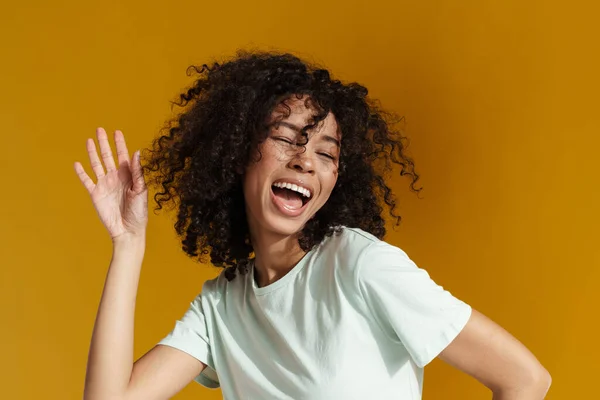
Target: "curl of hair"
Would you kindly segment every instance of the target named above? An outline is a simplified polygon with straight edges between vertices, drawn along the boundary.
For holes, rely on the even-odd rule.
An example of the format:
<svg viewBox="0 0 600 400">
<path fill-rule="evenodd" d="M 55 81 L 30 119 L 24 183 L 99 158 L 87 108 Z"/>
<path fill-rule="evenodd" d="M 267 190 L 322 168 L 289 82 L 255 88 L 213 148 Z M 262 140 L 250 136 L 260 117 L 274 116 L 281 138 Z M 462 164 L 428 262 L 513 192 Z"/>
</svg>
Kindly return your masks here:
<svg viewBox="0 0 600 400">
<path fill-rule="evenodd" d="M 316 112 L 313 119 L 315 126 L 332 111 L 343 134 L 337 182 L 327 202 L 305 226 L 299 236 L 299 244 L 305 252 L 344 226 L 357 227 L 381 238 L 385 235 L 385 221 L 381 213 L 386 205 L 397 226 L 402 218 L 395 213 L 396 201 L 384 177 L 396 165 L 401 167 L 400 174 L 411 177 L 410 189 L 417 193 L 421 190 L 414 186 L 420 176 L 415 172 L 413 160 L 405 154 L 404 136 L 390 127 L 403 119 L 383 111 L 376 102 L 367 97 L 368 89 L 356 83 L 345 84 L 331 77 L 327 70 L 311 65 L 291 54 L 271 52 L 247 52 L 240 49 L 234 58 L 221 64 L 194 66 L 188 70 L 198 75 L 197 81 L 173 102 L 184 110 L 164 127 L 165 132 L 154 139 L 151 147 L 143 151 L 143 169 L 149 184 L 159 188 L 154 197 L 157 211 L 169 204 L 177 210 L 175 228 L 186 254 L 204 261 L 204 256 L 209 254 L 212 265 L 224 268 L 228 279 L 233 279 L 237 270 L 244 275 L 253 252 L 246 217 L 241 172 L 251 161 L 251 154 L 269 133 L 270 125 L 266 122 L 275 106 L 294 95 L 306 97 Z"/>
</svg>

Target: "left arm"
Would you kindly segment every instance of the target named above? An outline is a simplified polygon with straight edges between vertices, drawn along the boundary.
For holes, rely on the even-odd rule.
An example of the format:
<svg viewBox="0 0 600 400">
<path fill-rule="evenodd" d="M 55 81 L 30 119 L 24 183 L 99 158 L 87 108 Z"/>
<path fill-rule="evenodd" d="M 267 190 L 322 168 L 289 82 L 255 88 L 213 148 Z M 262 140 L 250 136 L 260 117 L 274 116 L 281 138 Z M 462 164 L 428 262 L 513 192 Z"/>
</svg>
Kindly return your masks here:
<svg viewBox="0 0 600 400">
<path fill-rule="evenodd" d="M 504 329 L 481 313 L 473 309 L 469 321 L 458 335 L 440 354 L 439 358 L 454 367 L 470 375 L 492 390 L 494 400 L 536 400 L 544 398 L 551 384 L 551 378 L 549 373 L 526 347 Z"/>
</svg>

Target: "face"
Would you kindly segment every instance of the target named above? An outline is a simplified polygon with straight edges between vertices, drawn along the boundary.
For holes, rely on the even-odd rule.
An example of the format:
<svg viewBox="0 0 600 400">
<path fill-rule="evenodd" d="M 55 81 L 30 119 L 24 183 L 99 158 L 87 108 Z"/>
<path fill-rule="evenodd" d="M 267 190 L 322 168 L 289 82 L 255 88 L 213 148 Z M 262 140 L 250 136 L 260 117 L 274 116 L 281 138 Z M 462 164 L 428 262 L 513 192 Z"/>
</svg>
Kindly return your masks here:
<svg viewBox="0 0 600 400">
<path fill-rule="evenodd" d="M 279 124 L 272 127 L 266 139 L 259 147 L 260 154 L 255 162 L 251 162 L 244 174 L 244 194 L 249 225 L 253 236 L 261 231 L 284 236 L 292 235 L 302 230 L 305 224 L 327 201 L 337 181 L 340 150 L 340 136 L 335 118 L 331 113 L 318 125 L 308 132 L 308 139 L 301 134 L 300 130 L 309 124 L 314 111 L 304 105 L 304 100 L 293 97 L 285 102 L 290 108 L 291 113 L 285 117 L 287 109 L 281 106 L 276 107 L 271 116 L 270 122 L 280 120 Z M 297 144 L 306 143 L 302 147 Z"/>
</svg>

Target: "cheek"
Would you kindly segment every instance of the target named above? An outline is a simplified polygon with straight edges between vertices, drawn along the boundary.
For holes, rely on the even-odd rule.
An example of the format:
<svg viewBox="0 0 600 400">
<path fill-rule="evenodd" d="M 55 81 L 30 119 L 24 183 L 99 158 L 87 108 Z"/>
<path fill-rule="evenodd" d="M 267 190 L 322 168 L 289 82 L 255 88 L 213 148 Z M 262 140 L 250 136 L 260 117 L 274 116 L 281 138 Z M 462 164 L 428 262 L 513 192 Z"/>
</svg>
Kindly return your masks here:
<svg viewBox="0 0 600 400">
<path fill-rule="evenodd" d="M 266 141 L 268 142 L 263 143 L 260 149 L 260 153 L 257 152 L 256 160 L 257 160 L 256 166 L 264 173 L 264 172 L 268 173 L 278 166 L 285 162 L 289 159 L 290 155 L 286 153 L 285 149 L 282 149 L 282 146 L 278 146 L 276 143 L 271 140 Z"/>
<path fill-rule="evenodd" d="M 327 193 L 327 197 L 330 195 L 334 188 L 337 181 L 338 176 L 338 172 L 337 169 L 330 171 L 332 172 L 325 177 L 324 176 L 322 181 L 323 183 L 323 188 L 326 195 Z"/>
<path fill-rule="evenodd" d="M 334 164 L 331 166 L 330 175 L 331 173 L 331 178 L 334 182 L 334 185 L 336 181 L 337 181 L 339 173 L 339 166 L 338 164 Z"/>
<path fill-rule="evenodd" d="M 268 148 L 268 146 L 264 146 L 264 148 L 260 154 L 256 153 L 257 155 L 246 169 L 244 176 L 244 193 L 252 201 L 257 201 L 257 195 L 262 193 L 266 184 L 271 178 L 273 171 L 277 169 L 279 163 Z"/>
<path fill-rule="evenodd" d="M 261 177 L 262 165 L 261 161 L 255 161 L 250 164 L 246 169 L 244 176 L 243 183 L 244 189 L 244 193 L 248 200 L 255 198 L 260 186 L 259 184 L 262 179 Z"/>
</svg>

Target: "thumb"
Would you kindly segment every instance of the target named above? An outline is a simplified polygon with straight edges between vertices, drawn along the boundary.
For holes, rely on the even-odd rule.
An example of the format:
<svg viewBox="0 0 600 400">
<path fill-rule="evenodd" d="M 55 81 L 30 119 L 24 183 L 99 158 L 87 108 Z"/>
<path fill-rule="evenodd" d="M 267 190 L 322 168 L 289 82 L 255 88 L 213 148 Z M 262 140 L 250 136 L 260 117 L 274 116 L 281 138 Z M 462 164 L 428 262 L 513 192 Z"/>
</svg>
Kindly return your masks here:
<svg viewBox="0 0 600 400">
<path fill-rule="evenodd" d="M 134 154 L 131 164 L 132 182 L 132 188 L 134 192 L 138 193 L 142 192 L 145 188 L 145 183 L 142 169 L 140 159 L 140 152 L 138 149 Z"/>
</svg>

